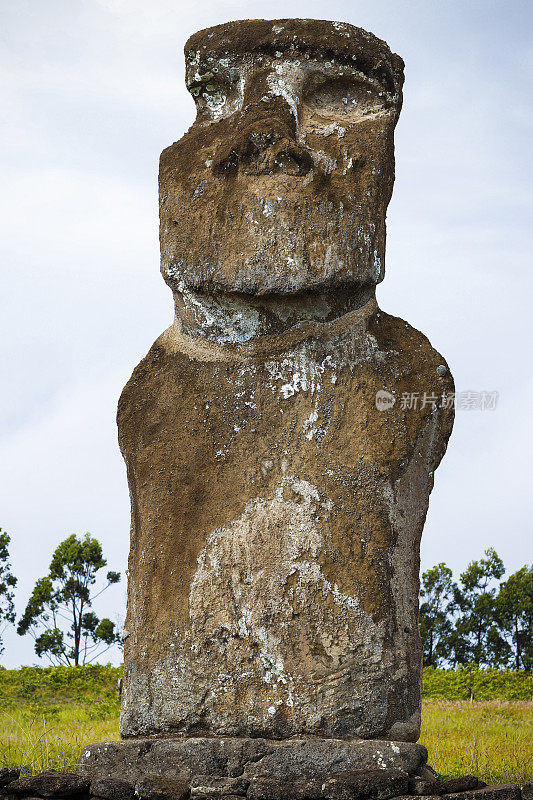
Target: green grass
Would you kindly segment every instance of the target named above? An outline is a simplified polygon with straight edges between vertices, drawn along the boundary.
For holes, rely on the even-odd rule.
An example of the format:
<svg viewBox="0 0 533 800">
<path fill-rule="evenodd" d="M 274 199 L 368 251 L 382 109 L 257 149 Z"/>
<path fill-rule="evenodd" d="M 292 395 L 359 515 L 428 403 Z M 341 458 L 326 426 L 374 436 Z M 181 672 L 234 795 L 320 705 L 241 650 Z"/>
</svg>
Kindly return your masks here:
<svg viewBox="0 0 533 800">
<path fill-rule="evenodd" d="M 89 704 L 111 702 L 116 704 L 117 694 L 117 681 L 122 675 L 122 668 L 96 664 L 79 667 L 26 667 L 10 670 L 0 668 L 0 708 L 27 703 L 39 703 L 47 706 L 56 705 L 61 706 L 73 701 L 82 704 Z"/>
<path fill-rule="evenodd" d="M 119 706 L 117 692 L 117 681 L 122 669 L 95 665 L 82 668 L 24 668 L 20 670 L 0 670 L 0 766 L 19 766 L 28 774 L 51 768 L 76 771 L 81 747 L 98 741 L 118 739 Z M 533 780 L 533 702 L 526 700 L 440 700 L 426 699 L 423 703 L 423 727 L 421 741 L 429 750 L 429 763 L 445 778 L 474 773 L 489 783 L 524 782 Z M 493 691 L 501 692 L 501 682 L 513 691 L 514 676 L 508 679 L 492 675 Z M 457 676 L 439 677 L 442 686 L 448 680 L 453 691 Z M 477 676 L 480 681 L 488 678 Z"/>
<path fill-rule="evenodd" d="M 423 675 L 423 695 L 425 699 L 440 700 L 462 700 L 470 698 L 470 688 L 474 693 L 476 700 L 533 700 L 533 673 L 526 673 L 522 671 L 490 669 L 478 669 L 474 667 L 467 667 L 456 670 L 435 669 L 431 667 L 425 667 Z"/>
<path fill-rule="evenodd" d="M 461 701 L 423 700 L 421 743 L 427 747 L 429 754 L 428 763 L 432 765 L 442 777 L 447 778 L 473 773 L 488 783 L 523 783 L 533 780 L 533 701 Z"/>
<path fill-rule="evenodd" d="M 24 667 L 18 670 L 0 670 L 0 766 L 17 766 L 29 774 L 52 768 L 76 772 L 81 749 L 88 743 L 118 738 L 119 703 L 116 683 L 122 674 L 122 668 L 98 665 L 77 668 L 59 667 Z"/>
<path fill-rule="evenodd" d="M 100 741 L 118 739 L 118 708 L 108 715 L 106 719 L 95 719 L 90 709 L 73 704 L 60 709 L 54 709 L 52 713 L 45 709 L 34 706 L 23 707 L 15 710 L 0 712 L 0 766 L 17 766 L 26 774 L 32 774 L 49 769 L 54 769 L 76 772 L 79 758 L 82 749 L 85 745 Z"/>
</svg>

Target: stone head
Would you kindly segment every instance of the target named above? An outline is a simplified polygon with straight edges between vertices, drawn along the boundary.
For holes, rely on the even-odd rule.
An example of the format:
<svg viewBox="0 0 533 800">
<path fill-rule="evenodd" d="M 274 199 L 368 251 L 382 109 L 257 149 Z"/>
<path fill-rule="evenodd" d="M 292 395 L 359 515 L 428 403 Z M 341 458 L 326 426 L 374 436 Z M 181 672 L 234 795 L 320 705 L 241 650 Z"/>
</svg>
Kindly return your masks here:
<svg viewBox="0 0 533 800">
<path fill-rule="evenodd" d="M 160 167 L 160 238 L 163 276 L 174 292 L 237 293 L 264 297 L 363 288 L 377 284 L 384 274 L 385 219 L 394 179 L 393 131 L 402 105 L 403 61 L 382 41 L 364 30 L 343 23 L 309 20 L 251 20 L 220 25 L 194 34 L 185 45 L 187 86 L 197 106 L 197 117 L 186 135 L 162 152 Z"/>
</svg>

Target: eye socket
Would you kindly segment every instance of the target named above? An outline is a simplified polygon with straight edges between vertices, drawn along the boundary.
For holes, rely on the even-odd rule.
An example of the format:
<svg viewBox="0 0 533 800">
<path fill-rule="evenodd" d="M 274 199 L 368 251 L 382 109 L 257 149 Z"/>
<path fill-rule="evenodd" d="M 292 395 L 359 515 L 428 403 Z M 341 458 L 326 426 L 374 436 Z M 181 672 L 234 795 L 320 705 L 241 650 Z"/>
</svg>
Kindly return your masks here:
<svg viewBox="0 0 533 800">
<path fill-rule="evenodd" d="M 318 116 L 340 118 L 347 122 L 384 110 L 388 107 L 387 98 L 371 86 L 361 81 L 349 80 L 343 78 L 327 79 L 314 79 L 306 88 L 303 99 L 303 104 L 307 112 Z"/>
<path fill-rule="evenodd" d="M 212 77 L 206 81 L 198 82 L 189 87 L 189 91 L 194 98 L 202 97 L 205 99 L 216 96 L 227 95 L 227 87 L 220 81 L 215 82 Z"/>
<path fill-rule="evenodd" d="M 226 76 L 222 75 L 218 76 L 219 70 L 218 66 L 214 66 L 204 73 L 199 75 L 197 81 L 188 86 L 188 90 L 195 99 L 201 97 L 207 100 L 215 98 L 219 101 L 227 96 L 230 90 L 230 85 Z"/>
<path fill-rule="evenodd" d="M 198 114 L 204 123 L 229 116 L 235 112 L 242 104 L 242 95 L 239 84 L 240 72 L 235 68 L 226 63 L 216 65 L 208 64 L 199 65 L 187 87 L 195 102 Z"/>
</svg>

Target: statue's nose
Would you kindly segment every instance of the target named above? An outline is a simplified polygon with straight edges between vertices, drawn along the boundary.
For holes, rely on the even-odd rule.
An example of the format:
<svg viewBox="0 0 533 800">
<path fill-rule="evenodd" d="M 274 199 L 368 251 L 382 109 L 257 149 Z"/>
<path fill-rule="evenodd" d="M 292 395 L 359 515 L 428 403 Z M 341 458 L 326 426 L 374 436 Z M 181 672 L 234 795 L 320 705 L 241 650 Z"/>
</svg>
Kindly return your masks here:
<svg viewBox="0 0 533 800">
<path fill-rule="evenodd" d="M 282 173 L 294 175 L 305 175 L 311 170 L 313 163 L 310 153 L 297 142 L 297 120 L 295 114 L 295 105 L 281 95 L 263 95 L 259 98 L 245 98 L 244 107 L 230 140 L 223 143 L 216 154 L 213 163 L 213 171 L 218 175 L 234 175 L 240 170 L 249 174 L 271 174 Z"/>
</svg>

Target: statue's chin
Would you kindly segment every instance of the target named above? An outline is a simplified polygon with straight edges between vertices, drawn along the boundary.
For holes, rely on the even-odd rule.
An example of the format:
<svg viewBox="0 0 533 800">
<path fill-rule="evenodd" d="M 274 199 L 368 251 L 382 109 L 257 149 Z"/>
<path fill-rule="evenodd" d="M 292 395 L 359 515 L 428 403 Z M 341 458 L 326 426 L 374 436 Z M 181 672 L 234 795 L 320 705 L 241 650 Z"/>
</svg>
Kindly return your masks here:
<svg viewBox="0 0 533 800">
<path fill-rule="evenodd" d="M 342 247 L 343 242 L 323 241 L 310 247 L 298 240 L 292 248 L 269 244 L 254 248 L 251 241 L 237 251 L 213 247 L 208 243 L 196 253 L 181 254 L 175 251 L 163 262 L 162 272 L 167 283 L 173 288 L 184 286 L 193 290 L 210 293 L 218 291 L 263 295 L 269 294 L 290 295 L 305 292 L 309 293 L 378 283 L 382 277 L 381 261 L 372 242 L 365 242 L 355 254 L 351 248 Z"/>
</svg>

